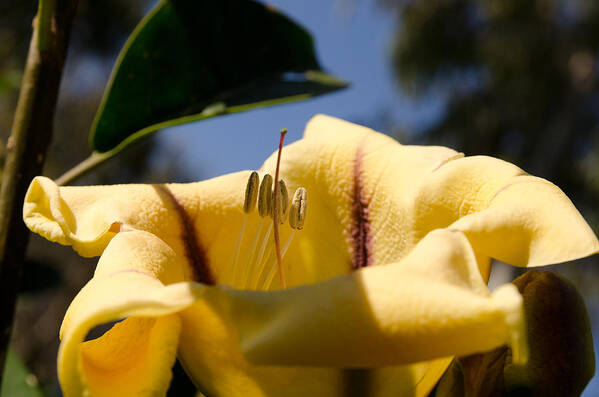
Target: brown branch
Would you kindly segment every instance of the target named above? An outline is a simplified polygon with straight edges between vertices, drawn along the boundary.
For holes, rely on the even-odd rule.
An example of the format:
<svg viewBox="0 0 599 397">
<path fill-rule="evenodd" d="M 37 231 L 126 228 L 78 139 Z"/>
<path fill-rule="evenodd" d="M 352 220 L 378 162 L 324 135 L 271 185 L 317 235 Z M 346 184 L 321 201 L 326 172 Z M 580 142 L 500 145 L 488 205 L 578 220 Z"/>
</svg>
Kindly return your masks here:
<svg viewBox="0 0 599 397">
<path fill-rule="evenodd" d="M 53 9 L 44 9 L 43 22 L 39 24 L 35 22 L 19 97 L 10 137 L 7 143 L 7 156 L 2 178 L 2 185 L 0 191 L 0 314 L 0 384 L 11 333 L 16 301 L 29 233 L 22 220 L 22 208 L 24 196 L 32 178 L 41 173 L 48 146 L 50 142 L 58 93 L 64 62 L 66 57 L 69 34 L 78 0 L 56 0 L 47 2 Z M 38 44 L 37 39 L 43 40 L 43 47 Z M 46 31 L 38 31 L 38 25 Z"/>
</svg>

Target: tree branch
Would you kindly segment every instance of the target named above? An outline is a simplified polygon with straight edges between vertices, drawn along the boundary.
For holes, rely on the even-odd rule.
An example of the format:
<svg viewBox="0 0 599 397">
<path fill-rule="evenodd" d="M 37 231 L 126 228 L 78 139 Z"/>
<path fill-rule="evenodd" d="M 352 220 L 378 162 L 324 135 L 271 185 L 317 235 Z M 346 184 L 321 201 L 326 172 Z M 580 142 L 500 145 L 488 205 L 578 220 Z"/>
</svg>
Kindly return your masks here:
<svg viewBox="0 0 599 397">
<path fill-rule="evenodd" d="M 11 331 L 20 279 L 29 233 L 22 220 L 22 208 L 24 196 L 32 178 L 41 173 L 47 149 L 51 139 L 55 110 L 63 67 L 66 56 L 69 35 L 78 0 L 41 0 L 39 14 L 35 22 L 24 74 L 10 137 L 7 143 L 7 156 L 0 191 L 0 314 L 0 385 Z"/>
</svg>

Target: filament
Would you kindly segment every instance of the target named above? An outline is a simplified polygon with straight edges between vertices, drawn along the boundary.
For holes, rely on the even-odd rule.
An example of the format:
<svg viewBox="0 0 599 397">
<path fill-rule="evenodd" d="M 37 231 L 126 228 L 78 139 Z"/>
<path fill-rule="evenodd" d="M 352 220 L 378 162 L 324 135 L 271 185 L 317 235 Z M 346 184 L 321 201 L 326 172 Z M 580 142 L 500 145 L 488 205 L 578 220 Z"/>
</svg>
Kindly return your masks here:
<svg viewBox="0 0 599 397">
<path fill-rule="evenodd" d="M 270 287 L 275 276 L 277 268 L 277 262 L 273 261 L 266 279 L 263 285 L 262 290 L 268 290 Z M 291 243 L 296 232 L 295 228 L 291 233 L 281 251 L 281 257 L 283 257 L 287 251 Z M 285 284 L 281 286 L 285 289 Z"/>
<path fill-rule="evenodd" d="M 249 271 L 248 267 L 249 268 L 253 262 L 252 263 L 252 258 L 253 258 L 258 244 L 258 240 L 262 230 L 264 222 L 264 218 L 260 218 L 260 221 L 253 240 L 249 254 L 246 260 L 245 266 L 243 267 L 241 275 L 242 275 L 241 280 L 242 284 L 235 283 L 235 285 L 240 285 L 242 288 L 244 285 L 244 281 L 246 275 Z M 234 276 L 236 282 L 238 278 L 236 276 L 237 272 Z"/>
<path fill-rule="evenodd" d="M 243 272 L 241 287 L 244 288 L 249 286 L 249 279 L 250 275 L 255 268 L 257 264 L 261 263 L 273 227 L 271 222 L 268 228 L 265 235 L 262 239 L 262 242 L 258 251 L 255 258 L 252 256 L 248 257 L 248 262 Z M 259 237 L 257 233 L 256 238 Z M 255 250 L 255 246 L 253 250 Z"/>
<path fill-rule="evenodd" d="M 232 260 L 227 274 L 227 278 L 230 274 L 231 278 L 231 284 L 234 284 L 234 280 L 237 269 L 237 261 L 240 249 L 241 244 L 247 223 L 248 215 L 249 214 L 245 213 L 243 219 L 239 234 L 237 240 L 234 250 Z"/>
<path fill-rule="evenodd" d="M 257 266 L 257 265 L 261 264 L 264 257 L 264 254 L 273 229 L 273 226 L 271 222 L 261 245 L 256 258 L 252 262 L 253 266 L 251 267 L 253 271 Z M 249 286 L 249 274 L 245 272 L 244 277 L 244 281 L 243 286 Z"/>
</svg>

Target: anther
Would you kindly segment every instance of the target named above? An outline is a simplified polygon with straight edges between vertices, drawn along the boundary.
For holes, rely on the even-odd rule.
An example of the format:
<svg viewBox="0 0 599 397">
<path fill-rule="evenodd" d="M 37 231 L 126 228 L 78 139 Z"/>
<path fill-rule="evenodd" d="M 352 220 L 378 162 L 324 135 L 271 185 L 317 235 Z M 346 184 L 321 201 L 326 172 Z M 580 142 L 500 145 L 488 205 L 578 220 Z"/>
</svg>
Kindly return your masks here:
<svg viewBox="0 0 599 397">
<path fill-rule="evenodd" d="M 294 229 L 301 230 L 304 225 L 306 215 L 307 197 L 307 193 L 305 188 L 299 187 L 295 192 L 292 200 L 291 207 L 289 213 L 289 222 L 290 226 Z"/>
<path fill-rule="evenodd" d="M 277 196 L 277 200 L 279 201 L 278 206 L 278 214 L 279 212 L 278 218 L 279 224 L 284 224 L 287 218 L 288 213 L 289 209 L 289 197 L 285 182 L 283 180 L 279 180 L 278 186 L 279 190 L 279 194 Z"/>
<path fill-rule="evenodd" d="M 245 213 L 250 213 L 255 208 L 258 196 L 259 184 L 260 183 L 258 173 L 254 170 L 250 175 L 246 186 L 244 206 L 243 209 Z"/>
<path fill-rule="evenodd" d="M 273 203 L 272 202 L 272 178 L 270 174 L 265 174 L 260 185 L 258 200 L 258 208 L 259 214 L 262 218 L 268 215 L 272 212 Z"/>
</svg>

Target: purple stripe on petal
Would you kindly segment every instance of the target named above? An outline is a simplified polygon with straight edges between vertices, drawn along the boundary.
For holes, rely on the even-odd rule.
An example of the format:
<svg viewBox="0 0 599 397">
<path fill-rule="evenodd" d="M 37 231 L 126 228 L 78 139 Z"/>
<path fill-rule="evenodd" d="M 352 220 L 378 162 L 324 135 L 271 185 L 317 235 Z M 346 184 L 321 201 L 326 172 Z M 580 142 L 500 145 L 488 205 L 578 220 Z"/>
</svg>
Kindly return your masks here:
<svg viewBox="0 0 599 397">
<path fill-rule="evenodd" d="M 181 238 L 183 242 L 185 250 L 185 254 L 191 267 L 193 280 L 205 284 L 212 285 L 216 284 L 210 270 L 204 250 L 198 239 L 194 224 L 191 218 L 185 209 L 170 190 L 169 188 L 163 185 L 154 185 L 156 189 L 169 199 L 175 210 L 179 216 L 181 223 Z"/>
<path fill-rule="evenodd" d="M 369 209 L 369 201 L 366 196 L 364 184 L 363 155 L 364 157 L 363 145 L 359 145 L 356 153 L 353 170 L 354 177 L 354 181 L 352 203 L 352 214 L 353 222 L 351 230 L 351 236 L 353 252 L 352 263 L 352 269 L 355 270 L 372 265 L 372 237 L 370 232 Z"/>
</svg>

